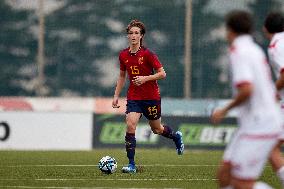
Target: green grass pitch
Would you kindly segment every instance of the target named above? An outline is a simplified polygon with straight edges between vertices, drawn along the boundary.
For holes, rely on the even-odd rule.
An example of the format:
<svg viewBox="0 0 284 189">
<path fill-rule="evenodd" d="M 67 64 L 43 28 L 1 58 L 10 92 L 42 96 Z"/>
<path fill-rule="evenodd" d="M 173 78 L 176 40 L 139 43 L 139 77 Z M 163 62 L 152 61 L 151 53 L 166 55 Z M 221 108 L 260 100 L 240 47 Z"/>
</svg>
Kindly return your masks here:
<svg viewBox="0 0 284 189">
<path fill-rule="evenodd" d="M 120 171 L 123 165 L 127 164 L 127 160 L 124 149 L 102 149 L 90 151 L 77 151 L 73 152 L 67 151 L 0 151 L 0 188 L 92 188 L 96 189 L 121 188 L 171 188 L 208 189 L 217 188 L 215 174 L 217 168 L 222 156 L 223 151 L 185 151 L 184 155 L 177 156 L 174 149 L 140 149 L 138 148 L 136 152 L 136 161 L 141 168 L 137 174 L 125 174 Z M 97 165 L 100 158 L 107 155 L 114 157 L 118 163 L 118 169 L 114 174 L 106 175 L 100 172 Z M 280 183 L 269 165 L 267 165 L 261 179 L 270 184 L 275 188 L 280 188 Z"/>
</svg>

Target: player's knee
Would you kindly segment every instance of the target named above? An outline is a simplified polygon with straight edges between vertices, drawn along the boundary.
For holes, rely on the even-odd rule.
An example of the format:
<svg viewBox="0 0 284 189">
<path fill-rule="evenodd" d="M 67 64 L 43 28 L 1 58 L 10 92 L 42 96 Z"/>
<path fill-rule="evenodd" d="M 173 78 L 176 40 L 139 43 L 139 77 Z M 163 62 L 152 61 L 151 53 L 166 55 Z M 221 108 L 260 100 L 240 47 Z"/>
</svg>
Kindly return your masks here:
<svg viewBox="0 0 284 189">
<path fill-rule="evenodd" d="M 223 187 L 225 186 L 229 186 L 230 184 L 231 177 L 230 170 L 230 166 L 228 165 L 223 165 L 218 169 L 217 174 L 216 176 L 218 180 L 219 186 Z"/>
<path fill-rule="evenodd" d="M 254 187 L 255 181 L 253 180 L 246 181 L 242 181 L 237 179 L 232 179 L 232 185 L 234 189 L 254 189 Z"/>
<path fill-rule="evenodd" d="M 127 129 L 129 130 L 133 130 L 134 132 L 137 124 L 137 123 L 133 121 L 129 120 L 125 123 L 127 124 Z"/>
<path fill-rule="evenodd" d="M 272 152 L 274 151 L 272 151 L 269 157 L 269 162 L 272 164 L 274 164 L 275 160 L 275 153 Z"/>
<path fill-rule="evenodd" d="M 216 177 L 217 177 L 218 182 L 220 186 L 226 186 L 230 184 L 229 177 L 223 170 L 218 170 Z"/>
<path fill-rule="evenodd" d="M 271 164 L 274 171 L 276 171 L 283 166 L 283 160 L 282 153 L 279 147 L 276 146 L 271 152 L 271 153 L 269 157 L 269 161 Z"/>
<path fill-rule="evenodd" d="M 233 182 L 232 185 L 234 189 L 254 189 L 252 188 L 248 188 L 248 186 L 246 185 L 242 185 L 241 183 L 237 182 Z"/>
<path fill-rule="evenodd" d="M 280 147 L 276 146 L 272 149 L 272 150 L 270 154 L 270 155 L 269 159 L 272 160 L 273 160 L 278 157 L 281 156 L 281 152 Z"/>
<path fill-rule="evenodd" d="M 152 132 L 155 134 L 162 134 L 163 131 L 161 127 L 159 128 L 151 128 Z"/>
</svg>

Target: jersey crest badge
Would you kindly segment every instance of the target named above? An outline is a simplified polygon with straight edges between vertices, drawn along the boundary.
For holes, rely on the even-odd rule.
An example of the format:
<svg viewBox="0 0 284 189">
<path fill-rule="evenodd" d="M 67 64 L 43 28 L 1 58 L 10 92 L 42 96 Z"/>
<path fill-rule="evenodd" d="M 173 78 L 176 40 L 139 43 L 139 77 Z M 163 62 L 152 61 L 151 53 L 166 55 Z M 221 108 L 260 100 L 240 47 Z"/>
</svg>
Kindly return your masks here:
<svg viewBox="0 0 284 189">
<path fill-rule="evenodd" d="M 143 57 L 139 57 L 138 59 L 138 63 L 141 64 L 143 64 Z"/>
</svg>

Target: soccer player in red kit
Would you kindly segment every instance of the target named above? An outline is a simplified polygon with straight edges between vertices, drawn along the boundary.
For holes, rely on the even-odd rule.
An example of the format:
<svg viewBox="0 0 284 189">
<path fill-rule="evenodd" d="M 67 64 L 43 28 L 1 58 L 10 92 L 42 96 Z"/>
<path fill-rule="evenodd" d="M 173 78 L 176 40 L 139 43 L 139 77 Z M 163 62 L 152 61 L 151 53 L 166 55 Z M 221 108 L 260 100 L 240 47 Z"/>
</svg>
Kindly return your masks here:
<svg viewBox="0 0 284 189">
<path fill-rule="evenodd" d="M 130 83 L 127 94 L 126 121 L 127 128 L 125 138 L 125 146 L 129 163 L 128 165 L 122 168 L 122 172 L 127 173 L 136 173 L 136 168 L 134 158 L 135 154 L 136 142 L 135 133 L 137 125 L 142 114 L 148 119 L 152 132 L 158 134 L 173 140 L 175 143 L 178 155 L 182 155 L 184 150 L 184 145 L 182 139 L 182 133 L 179 131 L 175 132 L 168 126 L 161 124 L 161 99 L 157 80 L 166 78 L 166 74 L 162 65 L 155 54 L 143 46 L 142 45 L 143 38 L 146 32 L 144 24 L 138 20 L 132 20 L 129 24 L 126 29 L 129 45 L 129 47 L 121 51 L 119 55 L 120 69 L 120 73 L 117 82 L 113 99 L 112 106 L 114 108 L 119 108 L 118 99 L 121 91 L 125 83 L 127 74 Z"/>
</svg>

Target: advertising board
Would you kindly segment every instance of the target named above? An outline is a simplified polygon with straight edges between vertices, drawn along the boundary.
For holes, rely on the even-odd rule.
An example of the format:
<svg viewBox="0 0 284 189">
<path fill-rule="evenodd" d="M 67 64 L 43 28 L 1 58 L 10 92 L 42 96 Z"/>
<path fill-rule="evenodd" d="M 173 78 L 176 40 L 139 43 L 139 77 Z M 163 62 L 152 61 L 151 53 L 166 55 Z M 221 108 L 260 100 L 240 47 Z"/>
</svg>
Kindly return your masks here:
<svg viewBox="0 0 284 189">
<path fill-rule="evenodd" d="M 226 144 L 230 141 L 236 128 L 236 120 L 233 118 L 226 118 L 222 124 L 215 126 L 211 125 L 208 117 L 190 117 L 168 116 L 163 116 L 163 123 L 170 126 L 175 130 L 180 130 L 183 134 L 183 139 L 186 146 L 196 148 L 224 148 Z M 124 119 L 124 116 L 116 115 L 108 115 L 94 114 L 94 133 L 93 148 L 112 147 L 124 147 L 124 139 L 126 127 Z M 137 146 L 142 147 L 173 147 L 174 145 L 172 141 L 160 136 L 153 133 L 146 119 L 142 118 L 139 123 L 137 127 L 136 134 Z"/>
<path fill-rule="evenodd" d="M 23 150 L 88 150 L 92 149 L 92 113 L 65 113 L 59 112 L 55 113 L 49 112 L 0 112 L 0 149 Z"/>
</svg>

